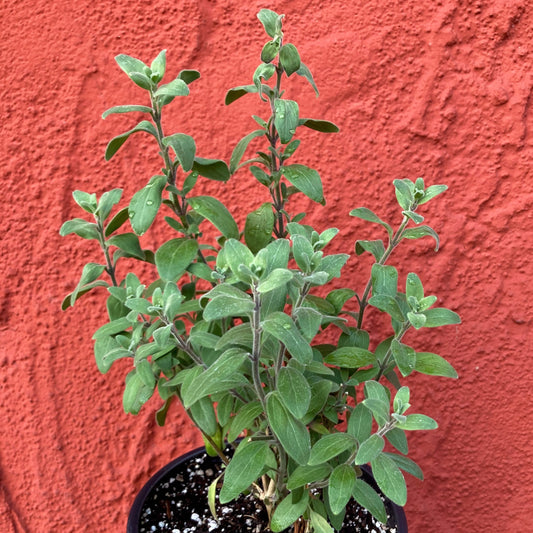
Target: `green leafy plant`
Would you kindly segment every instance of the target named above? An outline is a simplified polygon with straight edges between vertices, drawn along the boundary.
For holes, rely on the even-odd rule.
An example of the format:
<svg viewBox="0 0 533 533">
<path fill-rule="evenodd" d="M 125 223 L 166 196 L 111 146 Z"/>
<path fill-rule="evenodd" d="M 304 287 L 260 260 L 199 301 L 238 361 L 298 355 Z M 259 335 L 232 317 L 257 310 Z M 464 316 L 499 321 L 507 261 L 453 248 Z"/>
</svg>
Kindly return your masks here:
<svg viewBox="0 0 533 533">
<path fill-rule="evenodd" d="M 339 230 L 332 228 L 316 230 L 303 222 L 304 213 L 292 215 L 287 207 L 292 196 L 302 194 L 318 204 L 325 204 L 320 173 L 297 161 L 298 129 L 304 127 L 330 134 L 339 130 L 329 121 L 300 117 L 298 102 L 284 98 L 282 85 L 295 76 L 304 77 L 319 96 L 313 77 L 293 44 L 284 41 L 281 16 L 265 8 L 257 14 L 270 39 L 264 46 L 251 84 L 234 87 L 225 95 L 227 105 L 252 92 L 266 109 L 266 118 L 253 117 L 258 126 L 235 146 L 229 163 L 197 156 L 194 138 L 185 133 L 165 134 L 161 117 L 175 98 L 189 95 L 189 86 L 200 74 L 186 69 L 169 83 L 162 83 L 166 63 L 164 50 L 148 65 L 124 54 L 115 57 L 120 69 L 149 96 L 149 105 L 114 106 L 103 114 L 144 113 L 147 118 L 109 142 L 104 156 L 108 161 L 135 132 L 151 135 L 163 160 L 163 171 L 133 195 L 128 205 L 119 209 L 122 189 L 113 189 L 100 196 L 75 190 L 74 200 L 93 220 L 77 218 L 64 223 L 59 233 L 99 241 L 105 261 L 84 266 L 77 288 L 62 302 L 65 310 L 90 290 L 106 288 L 108 321 L 94 333 L 96 364 L 103 374 L 120 358 L 132 362 L 123 393 L 123 410 L 134 415 L 156 393 L 163 402 L 155 417 L 163 425 L 172 402 L 178 398 L 203 436 L 209 453 L 220 455 L 225 466 L 218 498 L 224 504 L 251 490 L 267 507 L 271 531 L 278 532 L 294 524 L 295 531 L 329 532 L 341 527 L 347 502 L 353 497 L 382 521 L 386 521 L 385 507 L 375 491 L 361 479 L 361 465 L 370 464 L 379 488 L 394 502 L 405 505 L 407 492 L 403 471 L 422 479 L 422 471 L 408 456 L 407 431 L 435 429 L 437 422 L 411 408 L 409 388 L 402 383 L 412 372 L 455 378 L 458 374 L 440 355 L 417 350 L 403 342 L 406 332 L 460 323 L 457 313 L 434 305 L 438 298 L 426 295 L 420 276 L 411 272 L 400 286 L 397 269 L 387 263 L 396 247 L 407 240 L 431 237 L 439 248 L 438 234 L 424 223 L 418 208 L 447 189 L 444 185 L 425 186 L 423 179 L 393 181 L 401 217 L 396 228 L 365 207 L 354 208 L 349 215 L 379 226 L 385 239 L 356 241 L 355 254 L 370 254 L 375 259 L 368 282 L 359 294 L 351 288 L 327 290 L 332 279 L 339 277 L 349 255 L 324 252 Z M 265 188 L 265 203 L 247 215 L 244 228 L 239 228 L 229 209 L 217 198 L 195 193 L 201 178 L 225 182 L 243 166 Z M 170 238 L 155 251 L 144 249 L 139 238 L 152 227 L 166 224 Z M 364 328 L 368 306 L 389 316 L 391 327 L 370 332 Z M 123 257 L 138 260 L 146 280 L 121 268 Z M 250 159 L 243 161 L 252 144 L 261 146 Z M 227 442 L 236 448 L 231 458 L 224 452 Z M 217 490 L 216 481 L 208 493 L 212 505 Z"/>
</svg>

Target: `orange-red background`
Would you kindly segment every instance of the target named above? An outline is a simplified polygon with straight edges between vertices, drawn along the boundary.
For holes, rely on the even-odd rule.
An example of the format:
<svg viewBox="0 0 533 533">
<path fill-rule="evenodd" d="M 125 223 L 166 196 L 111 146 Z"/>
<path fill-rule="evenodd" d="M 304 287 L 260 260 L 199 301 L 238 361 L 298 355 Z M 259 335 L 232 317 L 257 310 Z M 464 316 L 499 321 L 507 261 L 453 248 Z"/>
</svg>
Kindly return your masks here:
<svg viewBox="0 0 533 533">
<path fill-rule="evenodd" d="M 203 74 L 188 97 L 172 104 L 166 132 L 194 133 L 200 155 L 228 159 L 237 141 L 255 126 L 249 115 L 265 113 L 253 95 L 225 108 L 224 93 L 232 86 L 250 83 L 265 36 L 255 14 L 266 6 L 286 14 L 286 33 L 314 74 L 322 96 L 318 100 L 303 80 L 295 80 L 289 94 L 301 102 L 302 115 L 333 120 L 342 130 L 336 136 L 304 131 L 298 161 L 317 168 L 324 179 L 328 208 L 301 201 L 313 225 L 342 228 L 331 251 L 352 251 L 355 238 L 372 238 L 365 224 L 347 216 L 348 210 L 365 204 L 384 217 L 396 217 L 391 182 L 397 178 L 424 176 L 427 183 L 447 183 L 451 189 L 424 212 L 443 238 L 442 251 L 434 255 L 429 239 L 410 243 L 395 258 L 403 261 L 402 278 L 420 260 L 426 289 L 463 316 L 463 326 L 419 333 L 411 339 L 423 349 L 444 354 L 458 370 L 461 380 L 412 378 L 412 399 L 417 410 L 436 417 L 440 430 L 411 436 L 412 454 L 426 472 L 424 483 L 410 477 L 407 511 L 412 533 L 532 532 L 533 526 L 531 329 L 533 292 L 531 287 L 532 203 L 533 7 L 529 1 L 390 0 L 259 2 L 192 0 L 123 1 L 7 0 L 0 5 L 2 230 L 0 381 L 0 530 L 4 532 L 121 532 L 133 497 L 150 475 L 173 457 L 199 444 L 198 437 L 177 407 L 165 429 L 155 427 L 153 413 L 159 402 L 151 401 L 137 418 L 122 413 L 121 394 L 127 362 L 118 362 L 106 377 L 99 374 L 93 361 L 91 334 L 105 319 L 100 313 L 102 296 L 88 297 L 75 310 L 59 311 L 62 297 L 74 287 L 84 261 L 99 261 L 98 249 L 72 237 L 61 239 L 57 232 L 63 220 L 78 215 L 70 194 L 73 189 L 101 192 L 112 187 L 123 187 L 127 198 L 161 167 L 154 150 L 140 133 L 107 165 L 102 158 L 107 139 L 133 126 L 134 117 L 114 116 L 102 121 L 99 114 L 112 105 L 143 102 L 144 94 L 119 71 L 112 57 L 124 52 L 149 62 L 163 48 L 168 48 L 168 72 L 175 75 L 183 68 L 196 68 Z M 218 192 L 243 224 L 239 206 L 255 208 L 264 200 L 244 170 L 225 186 L 204 181 L 198 193 Z M 357 288 L 364 285 L 370 264 L 367 258 L 351 258 L 343 280 Z"/>
</svg>

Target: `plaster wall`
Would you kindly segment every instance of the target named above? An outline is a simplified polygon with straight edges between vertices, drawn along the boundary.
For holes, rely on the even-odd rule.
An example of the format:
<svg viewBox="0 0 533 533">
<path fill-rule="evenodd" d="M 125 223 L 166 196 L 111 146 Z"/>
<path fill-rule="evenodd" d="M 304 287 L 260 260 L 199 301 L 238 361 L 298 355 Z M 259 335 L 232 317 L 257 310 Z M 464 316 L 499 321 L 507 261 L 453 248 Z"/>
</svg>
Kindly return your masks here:
<svg viewBox="0 0 533 533">
<path fill-rule="evenodd" d="M 411 436 L 412 457 L 424 468 L 425 482 L 409 478 L 407 513 L 412 533 L 533 532 L 532 385 L 530 355 L 532 346 L 533 140 L 533 5 L 526 0 L 440 0 L 273 1 L 269 6 L 257 1 L 81 0 L 6 0 L 0 4 L 0 174 L 1 178 L 0 389 L 0 527 L 2 533 L 123 532 L 130 503 L 148 477 L 172 458 L 198 445 L 200 440 L 179 408 L 172 413 L 174 422 L 161 429 L 154 425 L 154 400 L 135 418 L 122 413 L 121 396 L 126 366 L 117 363 L 105 377 L 99 374 L 93 361 L 91 335 L 104 320 L 98 313 L 104 295 L 89 296 L 74 310 L 60 312 L 62 297 L 74 288 L 83 263 L 97 258 L 98 249 L 57 234 L 63 220 L 79 215 L 70 194 L 74 188 L 100 193 L 112 187 L 122 187 L 126 198 L 160 168 L 156 153 L 142 137 L 132 138 L 109 164 L 103 160 L 106 141 L 134 124 L 122 115 L 100 120 L 101 112 L 115 104 L 142 103 L 143 93 L 122 76 L 112 57 L 123 52 L 149 62 L 162 48 L 168 49 L 168 73 L 194 67 L 203 73 L 186 102 L 176 102 L 167 130 L 194 133 L 199 153 L 228 160 L 237 141 L 255 126 L 249 115 L 257 113 L 257 99 L 242 100 L 226 108 L 223 102 L 227 88 L 250 83 L 265 36 L 255 14 L 264 6 L 286 14 L 286 31 L 313 73 L 322 95 L 317 100 L 305 82 L 295 82 L 292 94 L 301 101 L 301 115 L 331 120 L 341 127 L 339 135 L 303 134 L 300 160 L 322 173 L 329 210 L 301 201 L 313 225 L 343 229 L 336 250 L 351 251 L 356 238 L 371 238 L 365 225 L 347 216 L 349 210 L 364 204 L 385 218 L 394 214 L 392 179 L 423 176 L 427 183 L 446 183 L 451 189 L 425 214 L 442 237 L 442 250 L 434 255 L 429 241 L 416 241 L 400 254 L 403 276 L 422 259 L 425 285 L 440 298 L 439 304 L 460 311 L 464 324 L 422 334 L 426 349 L 446 356 L 460 373 L 460 380 L 414 378 L 411 392 L 419 410 L 439 420 L 440 430 Z M 208 194 L 222 188 L 225 204 L 238 213 L 238 206 L 256 207 L 262 203 L 244 170 L 226 186 L 206 182 L 202 191 Z M 343 275 L 357 287 L 365 283 L 371 263 L 354 255 Z"/>
</svg>

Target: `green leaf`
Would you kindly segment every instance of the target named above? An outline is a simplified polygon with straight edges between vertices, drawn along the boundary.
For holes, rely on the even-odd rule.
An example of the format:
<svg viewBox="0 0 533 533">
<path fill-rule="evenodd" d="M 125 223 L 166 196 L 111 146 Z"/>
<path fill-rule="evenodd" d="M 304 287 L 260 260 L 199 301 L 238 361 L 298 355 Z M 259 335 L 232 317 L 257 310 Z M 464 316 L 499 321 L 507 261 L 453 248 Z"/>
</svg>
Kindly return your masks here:
<svg viewBox="0 0 533 533">
<path fill-rule="evenodd" d="M 80 297 L 89 292 L 93 289 L 97 287 L 109 287 L 109 285 L 106 281 L 102 280 L 99 280 L 86 284 L 75 293 L 69 293 L 63 300 L 60 308 L 64 311 L 75 304 L 75 303 Z"/>
<path fill-rule="evenodd" d="M 259 182 L 263 185 L 267 187 L 269 186 L 272 180 L 272 179 L 265 171 L 260 168 L 256 166 L 252 166 L 248 168 L 250 171 Z"/>
<path fill-rule="evenodd" d="M 357 368 L 366 366 L 375 362 L 375 357 L 373 353 L 367 350 L 358 347 L 347 346 L 336 349 L 325 357 L 324 362 L 330 364 L 344 368 Z"/>
<path fill-rule="evenodd" d="M 418 205 L 421 205 L 425 203 L 448 189 L 447 185 L 432 185 L 425 189 L 423 196 L 419 201 L 418 199 Z"/>
<path fill-rule="evenodd" d="M 419 329 L 425 326 L 427 320 L 425 315 L 418 313 L 408 312 L 407 314 L 407 318 L 412 326 L 416 329 Z"/>
<path fill-rule="evenodd" d="M 304 118 L 299 118 L 299 125 L 301 125 L 316 131 L 327 133 L 335 133 L 340 131 L 338 126 L 331 122 L 330 121 L 314 119 Z"/>
<path fill-rule="evenodd" d="M 251 93 L 258 93 L 258 88 L 254 85 L 247 85 L 245 86 L 240 86 L 230 89 L 226 94 L 225 101 L 225 105 L 229 105 L 238 99 L 246 94 Z"/>
<path fill-rule="evenodd" d="M 385 295 L 376 295 L 378 296 L 373 296 L 369 299 L 368 303 L 374 307 L 390 315 L 393 319 L 403 323 L 406 319 L 397 301 L 393 297 Z"/>
<path fill-rule="evenodd" d="M 224 161 L 195 157 L 192 170 L 197 172 L 200 175 L 216 181 L 227 181 L 230 177 L 229 169 Z"/>
<path fill-rule="evenodd" d="M 71 294 L 71 306 L 77 300 L 79 292 L 83 289 L 84 286 L 90 284 L 96 280 L 105 270 L 105 266 L 96 263 L 88 262 L 83 268 L 81 276 L 77 286 L 75 290 Z"/>
<path fill-rule="evenodd" d="M 415 371 L 428 375 L 439 376 L 453 378 L 457 378 L 458 374 L 450 363 L 440 356 L 436 354 L 427 352 L 417 352 L 416 354 Z"/>
<path fill-rule="evenodd" d="M 358 403 L 351 414 L 347 426 L 347 433 L 356 438 L 359 443 L 365 441 L 370 437 L 372 429 L 372 412 L 362 403 Z"/>
<path fill-rule="evenodd" d="M 360 505 L 366 509 L 377 519 L 384 524 L 387 522 L 387 513 L 384 504 L 379 495 L 371 486 L 361 479 L 357 479 L 352 488 L 352 494 L 354 498 Z"/>
<path fill-rule="evenodd" d="M 376 263 L 372 267 L 371 273 L 372 285 L 372 295 L 375 296 L 385 295 L 393 298 L 397 295 L 398 277 L 398 271 L 392 266 L 381 265 Z"/>
<path fill-rule="evenodd" d="M 267 319 L 262 322 L 263 329 L 283 344 L 291 355 L 303 364 L 309 363 L 313 358 L 311 347 L 302 335 L 293 321 L 289 316 L 282 312 L 274 312 L 269 315 Z"/>
<path fill-rule="evenodd" d="M 105 156 L 105 160 L 109 161 L 126 141 L 133 133 L 140 132 L 144 132 L 148 133 L 152 135 L 157 139 L 157 132 L 154 126 L 151 122 L 146 121 L 142 121 L 130 130 L 113 138 L 108 144 L 106 148 Z"/>
<path fill-rule="evenodd" d="M 353 451 L 356 445 L 356 442 L 353 436 L 340 432 L 322 436 L 314 445 L 311 451 L 308 463 L 310 465 L 316 465 L 327 462 L 348 450 Z"/>
<path fill-rule="evenodd" d="M 275 217 L 273 212 L 271 203 L 266 202 L 260 206 L 257 210 L 251 212 L 247 215 L 244 230 L 244 237 L 246 244 L 254 254 L 261 249 L 265 247 L 271 240 L 275 221 Z"/>
<path fill-rule="evenodd" d="M 257 15 L 258 20 L 259 19 L 268 35 L 273 38 L 276 36 L 281 29 L 281 23 L 280 16 L 272 10 L 266 9 L 261 9 Z"/>
<path fill-rule="evenodd" d="M 245 293 L 235 288 L 232 292 L 217 295 L 210 301 L 209 301 L 204 310 L 204 320 L 211 321 L 226 317 L 245 316 L 252 313 L 254 306 L 252 299 Z"/>
<path fill-rule="evenodd" d="M 210 436 L 214 436 L 216 434 L 218 427 L 215 413 L 212 402 L 208 398 L 204 397 L 193 404 L 190 408 L 190 413 L 191 417 L 197 426 L 205 433 Z"/>
<path fill-rule="evenodd" d="M 133 72 L 129 74 L 130 79 L 138 86 L 144 89 L 149 91 L 154 88 L 154 84 L 150 78 L 146 74 L 139 72 Z"/>
<path fill-rule="evenodd" d="M 137 72 L 141 73 L 149 71 L 148 67 L 140 60 L 124 54 L 120 54 L 115 57 L 115 60 L 120 68 L 129 76 L 133 73 Z"/>
<path fill-rule="evenodd" d="M 76 218 L 65 222 L 61 227 L 59 232 L 61 236 L 65 236 L 73 233 L 85 239 L 91 239 L 98 240 L 100 238 L 97 225 L 95 223 L 91 223 L 82 219 Z"/>
<path fill-rule="evenodd" d="M 198 245 L 197 241 L 190 239 L 178 239 L 169 240 L 159 248 L 155 254 L 155 262 L 160 278 L 166 281 L 177 281 L 186 270 L 189 265 L 196 257 L 198 250 Z"/>
<path fill-rule="evenodd" d="M 97 208 L 95 213 L 101 221 L 105 221 L 108 217 L 114 205 L 115 205 L 120 201 L 122 194 L 122 189 L 115 188 L 115 189 L 108 191 L 104 192 L 99 200 Z"/>
<path fill-rule="evenodd" d="M 191 69 L 184 69 L 178 74 L 178 78 L 182 80 L 188 85 L 201 77 L 199 72 L 195 70 Z"/>
<path fill-rule="evenodd" d="M 126 384 L 123 396 L 123 407 L 125 412 L 136 415 L 144 404 L 150 399 L 154 391 L 154 387 L 148 386 L 145 384 L 135 369 L 127 374 L 126 379 Z"/>
<path fill-rule="evenodd" d="M 287 487 L 289 490 L 293 490 L 302 486 L 327 478 L 330 474 L 332 470 L 331 466 L 327 463 L 322 463 L 322 464 L 310 466 L 308 465 L 299 465 L 290 475 L 287 482 Z"/>
<path fill-rule="evenodd" d="M 182 401 L 185 408 L 189 408 L 193 403 L 206 396 L 225 391 L 237 386 L 238 382 L 242 384 L 242 380 L 239 371 L 242 365 L 247 358 L 247 353 L 239 349 L 230 349 L 223 354 L 204 372 L 195 378 L 182 396 Z"/>
<path fill-rule="evenodd" d="M 250 428 L 253 424 L 254 420 L 263 413 L 263 407 L 259 401 L 253 401 L 242 406 L 233 418 L 228 435 L 228 441 L 231 442 L 235 441 L 244 430 Z"/>
<path fill-rule="evenodd" d="M 267 462 L 270 451 L 267 442 L 261 441 L 249 442 L 244 439 L 238 447 L 234 456 L 228 465 L 225 471 L 223 485 L 219 495 L 220 504 L 225 504 L 236 498 L 240 494 L 249 488 L 252 483 L 261 475 Z"/>
<path fill-rule="evenodd" d="M 351 299 L 356 293 L 351 289 L 335 289 L 329 293 L 326 297 L 327 301 L 332 304 L 335 309 L 335 314 L 339 314 L 347 301 Z"/>
<path fill-rule="evenodd" d="M 164 76 L 166 68 L 166 50 L 162 50 L 151 63 L 150 69 L 152 72 L 152 79 L 157 83 L 161 81 Z"/>
<path fill-rule="evenodd" d="M 402 214 L 407 217 L 411 220 L 416 224 L 420 224 L 424 221 L 424 217 L 412 211 L 402 211 Z"/>
<path fill-rule="evenodd" d="M 397 199 L 399 204 L 403 210 L 409 211 L 411 207 L 414 202 L 414 198 L 413 194 L 414 186 L 410 180 L 402 180 L 398 179 L 393 181 L 394 186 Z"/>
<path fill-rule="evenodd" d="M 135 193 L 131 200 L 128 208 L 131 227 L 137 235 L 143 235 L 151 225 L 156 216 L 162 201 L 162 193 L 167 181 L 165 176 L 156 175 L 152 177 L 147 185 Z"/>
<path fill-rule="evenodd" d="M 377 434 L 373 434 L 366 440 L 361 443 L 357 452 L 355 459 L 355 464 L 360 465 L 368 463 L 376 458 L 382 451 L 384 447 L 385 443 L 384 439 Z"/>
<path fill-rule="evenodd" d="M 279 57 L 281 65 L 288 76 L 298 71 L 301 67 L 301 63 L 300 56 L 296 47 L 292 44 L 289 43 L 282 46 L 279 53 Z"/>
<path fill-rule="evenodd" d="M 173 135 L 165 137 L 163 140 L 163 144 L 172 148 L 175 153 L 178 160 L 184 171 L 189 172 L 192 168 L 194 163 L 196 151 L 196 145 L 194 139 L 190 136 L 182 133 L 178 133 Z"/>
<path fill-rule="evenodd" d="M 189 95 L 189 89 L 187 85 L 183 80 L 178 77 L 169 83 L 159 86 L 157 90 L 154 94 L 155 97 L 165 96 L 169 96 L 173 97 L 178 96 L 185 96 Z"/>
<path fill-rule="evenodd" d="M 129 256 L 131 256 L 141 260 L 145 260 L 145 255 L 140 245 L 138 237 L 133 233 L 123 233 L 125 234 L 116 235 L 110 238 L 107 242 L 110 245 L 115 246 L 120 249 L 124 251 Z"/>
<path fill-rule="evenodd" d="M 312 200 L 318 203 L 325 204 L 325 200 L 323 194 L 322 182 L 319 173 L 315 170 L 300 164 L 295 164 L 293 165 L 288 165 L 283 167 L 283 173 L 289 182 L 301 192 Z"/>
<path fill-rule="evenodd" d="M 262 87 L 262 80 L 268 81 L 276 71 L 275 65 L 268 63 L 261 63 L 256 69 L 254 73 L 253 78 L 254 83 L 258 89 L 258 90 L 261 95 Z"/>
<path fill-rule="evenodd" d="M 292 138 L 298 125 L 299 109 L 297 102 L 290 100 L 276 99 L 274 103 L 275 114 L 274 123 L 276 129 L 279 135 L 282 144 L 287 144 Z"/>
<path fill-rule="evenodd" d="M 421 469 L 415 462 L 408 458 L 394 453 L 385 453 L 386 456 L 391 458 L 395 462 L 399 468 L 412 475 L 418 479 L 423 480 L 424 478 L 423 473 Z"/>
<path fill-rule="evenodd" d="M 319 96 L 319 92 L 313 78 L 312 74 L 309 69 L 305 64 L 301 63 L 300 69 L 296 72 L 297 74 L 298 75 L 306 78 L 313 88 L 317 97 Z"/>
<path fill-rule="evenodd" d="M 235 239 L 228 239 L 224 246 L 225 258 L 231 270 L 236 277 L 242 281 L 249 282 L 251 281 L 246 275 L 241 273 L 239 267 L 243 265 L 248 268 L 250 268 L 254 259 L 253 253 L 241 242 Z"/>
<path fill-rule="evenodd" d="M 411 272 L 407 275 L 406 282 L 406 295 L 408 299 L 411 296 L 415 298 L 418 302 L 424 298 L 424 291 L 422 283 L 420 279 L 416 274 Z"/>
<path fill-rule="evenodd" d="M 92 193 L 93 194 L 78 190 L 72 192 L 73 198 L 77 204 L 85 211 L 92 214 L 96 212 L 97 204 L 96 194 Z"/>
<path fill-rule="evenodd" d="M 293 458 L 298 464 L 303 465 L 308 462 L 311 445 L 309 432 L 304 424 L 292 416 L 283 404 L 277 392 L 274 392 L 267 395 L 266 408 L 269 424 L 272 430 L 289 456 Z"/>
<path fill-rule="evenodd" d="M 188 203 L 194 210 L 196 212 L 208 220 L 228 239 L 239 239 L 239 230 L 235 221 L 225 206 L 216 198 L 209 196 L 195 196 L 197 197 L 188 198 Z"/>
<path fill-rule="evenodd" d="M 390 444 L 399 451 L 404 454 L 408 454 L 408 445 L 406 435 L 404 431 L 400 429 L 395 427 L 386 433 L 386 437 Z"/>
<path fill-rule="evenodd" d="M 372 472 L 374 477 L 379 487 L 387 497 L 399 506 L 404 506 L 407 499 L 407 490 L 405 480 L 401 472 L 393 459 L 384 454 L 380 454 L 371 462 Z"/>
<path fill-rule="evenodd" d="M 282 532 L 296 522 L 300 518 L 307 508 L 309 501 L 309 492 L 305 490 L 299 499 L 297 499 L 294 493 L 289 494 L 279 503 L 275 509 L 271 519 L 270 528 L 272 532 L 277 533 Z"/>
<path fill-rule="evenodd" d="M 218 522 L 218 518 L 216 510 L 216 500 L 217 486 L 219 481 L 223 474 L 221 474 L 209 485 L 208 492 L 208 505 L 211 513 L 214 519 Z"/>
<path fill-rule="evenodd" d="M 352 216 L 354 216 L 363 220 L 378 224 L 384 227 L 387 231 L 389 238 L 392 238 L 393 232 L 391 226 L 382 220 L 374 213 L 371 210 L 364 207 L 360 207 L 353 210 L 348 213 Z"/>
<path fill-rule="evenodd" d="M 361 255 L 365 252 L 371 253 L 373 255 L 377 262 L 379 262 L 383 256 L 385 252 L 385 248 L 382 240 L 374 240 L 370 241 L 364 240 L 356 241 L 355 249 L 356 255 Z"/>
<path fill-rule="evenodd" d="M 108 224 L 105 229 L 105 237 L 109 236 L 121 227 L 129 218 L 129 211 L 127 206 L 118 212 L 111 220 Z"/>
<path fill-rule="evenodd" d="M 260 129 L 262 130 L 256 130 L 250 133 L 240 140 L 237 144 L 233 151 L 230 161 L 229 169 L 231 174 L 232 174 L 236 171 L 243 156 L 250 142 L 255 138 L 266 135 L 266 130 Z"/>
<path fill-rule="evenodd" d="M 401 236 L 402 238 L 413 239 L 418 239 L 426 236 L 430 236 L 434 238 L 436 242 L 436 246 L 435 251 L 438 251 L 440 243 L 439 236 L 431 227 L 427 226 L 421 226 L 413 228 L 409 228 L 404 231 Z"/>
<path fill-rule="evenodd" d="M 326 519 L 320 514 L 312 510 L 310 512 L 310 519 L 313 533 L 334 533 L 334 529 L 328 523 Z"/>
<path fill-rule="evenodd" d="M 403 430 L 407 431 L 420 430 L 430 430 L 439 428 L 437 422 L 433 419 L 425 415 L 421 414 L 410 414 L 412 415 L 407 415 L 405 423 L 397 423 L 396 427 Z"/>
<path fill-rule="evenodd" d="M 415 368 L 416 360 L 416 355 L 414 349 L 406 345 L 401 343 L 394 338 L 391 343 L 391 350 L 395 361 L 400 371 L 404 377 L 410 375 Z"/>
<path fill-rule="evenodd" d="M 378 399 L 372 398 L 368 398 L 363 401 L 363 403 L 372 413 L 377 422 L 380 427 L 386 424 L 389 420 L 389 405 Z"/>
<path fill-rule="evenodd" d="M 461 320 L 458 314 L 448 309 L 444 308 L 434 308 L 426 310 L 421 313 L 426 316 L 426 321 L 424 327 L 438 327 L 447 325 L 451 325 L 460 324 Z"/>
<path fill-rule="evenodd" d="M 102 115 L 102 119 L 106 118 L 112 114 L 119 114 L 133 112 L 152 113 L 152 108 L 147 106 L 139 105 L 121 105 L 119 106 L 115 106 L 105 111 Z"/>
<path fill-rule="evenodd" d="M 356 479 L 356 475 L 354 469 L 350 466 L 346 464 L 339 464 L 333 471 L 329 479 L 328 492 L 329 505 L 333 514 L 337 514 L 341 513 L 352 496 L 352 492 Z"/>
<path fill-rule="evenodd" d="M 258 293 L 266 293 L 276 289 L 280 287 L 284 287 L 287 283 L 293 279 L 294 275 L 292 271 L 285 269 L 275 269 L 263 280 L 258 284 L 257 289 Z"/>
<path fill-rule="evenodd" d="M 120 318 L 112 321 L 103 325 L 94 333 L 92 338 L 95 340 L 111 335 L 117 334 L 126 330 L 132 325 L 129 319 L 125 317 Z"/>
<path fill-rule="evenodd" d="M 265 44 L 262 49 L 261 54 L 261 61 L 264 63 L 269 63 L 274 60 L 277 55 L 279 51 L 279 41 L 270 41 Z"/>
<path fill-rule="evenodd" d="M 311 399 L 311 389 L 307 380 L 302 373 L 294 368 L 288 367 L 282 367 L 279 372 L 277 386 L 280 398 L 285 406 L 295 417 L 300 419 L 307 413 Z"/>
</svg>

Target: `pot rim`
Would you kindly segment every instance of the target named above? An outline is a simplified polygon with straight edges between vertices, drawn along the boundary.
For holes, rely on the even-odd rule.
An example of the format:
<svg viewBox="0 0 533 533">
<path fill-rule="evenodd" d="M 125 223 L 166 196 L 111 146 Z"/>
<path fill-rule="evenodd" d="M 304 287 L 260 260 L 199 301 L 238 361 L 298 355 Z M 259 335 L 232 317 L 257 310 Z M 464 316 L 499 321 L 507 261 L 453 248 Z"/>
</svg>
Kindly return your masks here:
<svg viewBox="0 0 533 533">
<path fill-rule="evenodd" d="M 202 446 L 189 451 L 173 460 L 164 466 L 152 475 L 136 496 L 133 503 L 128 517 L 127 528 L 127 533 L 138 533 L 138 526 L 145 500 L 154 487 L 159 483 L 161 479 L 178 466 L 204 453 L 206 448 Z M 397 533 L 408 533 L 408 528 L 404 508 L 389 500 L 393 516 L 396 520 L 397 526 Z M 368 475 L 372 476 L 371 468 L 367 465 L 359 465 Z M 375 484 L 373 477 L 371 481 Z"/>
</svg>

